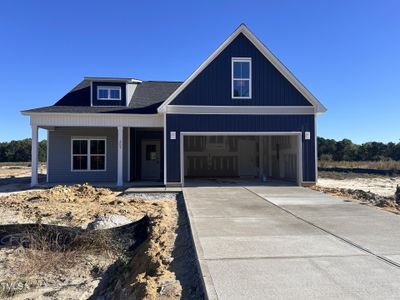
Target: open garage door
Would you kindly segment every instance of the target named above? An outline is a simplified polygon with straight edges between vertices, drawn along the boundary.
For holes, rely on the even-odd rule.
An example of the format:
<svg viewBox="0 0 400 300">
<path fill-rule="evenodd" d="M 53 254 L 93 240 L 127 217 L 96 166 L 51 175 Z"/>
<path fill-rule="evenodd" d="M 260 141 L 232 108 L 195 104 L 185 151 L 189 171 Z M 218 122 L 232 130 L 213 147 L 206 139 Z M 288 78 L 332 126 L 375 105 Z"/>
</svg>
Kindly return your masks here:
<svg viewBox="0 0 400 300">
<path fill-rule="evenodd" d="M 275 135 L 271 136 L 267 135 L 184 135 L 182 170 L 185 179 L 222 179 L 233 178 L 252 180 L 263 182 L 279 181 L 300 182 L 300 159 L 299 135 Z"/>
</svg>

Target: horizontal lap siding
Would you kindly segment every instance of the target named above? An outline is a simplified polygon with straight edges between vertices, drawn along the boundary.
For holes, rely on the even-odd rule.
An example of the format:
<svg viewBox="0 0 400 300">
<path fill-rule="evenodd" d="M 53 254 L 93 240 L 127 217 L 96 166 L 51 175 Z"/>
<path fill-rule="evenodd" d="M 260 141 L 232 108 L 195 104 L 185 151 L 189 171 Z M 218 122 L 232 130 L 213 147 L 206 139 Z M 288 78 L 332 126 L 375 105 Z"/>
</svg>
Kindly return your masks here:
<svg viewBox="0 0 400 300">
<path fill-rule="evenodd" d="M 314 127 L 314 115 L 187 115 L 169 114 L 167 117 L 167 182 L 180 182 L 180 132 L 276 132 L 282 132 L 283 135 L 286 132 L 295 131 L 303 133 L 303 181 L 315 181 L 315 150 Z M 304 141 L 304 131 L 309 131 L 312 139 Z M 176 140 L 169 139 L 171 130 L 176 132 Z"/>
<path fill-rule="evenodd" d="M 50 183 L 71 183 L 94 182 L 115 182 L 117 179 L 117 128 L 80 128 L 66 127 L 64 128 L 57 128 L 53 131 L 49 131 L 49 162 L 48 171 Z M 106 137 L 107 141 L 107 151 L 106 153 L 107 171 L 71 171 L 71 137 Z M 124 127 L 124 137 L 123 166 L 124 180 L 127 181 L 128 163 L 128 130 Z"/>
<path fill-rule="evenodd" d="M 229 106 L 311 106 L 311 104 L 270 62 L 242 33 L 237 38 L 222 51 L 171 103 L 173 105 L 206 105 Z M 252 61 L 252 99 L 232 99 L 231 90 L 231 63 L 232 57 L 251 57 Z"/>
</svg>

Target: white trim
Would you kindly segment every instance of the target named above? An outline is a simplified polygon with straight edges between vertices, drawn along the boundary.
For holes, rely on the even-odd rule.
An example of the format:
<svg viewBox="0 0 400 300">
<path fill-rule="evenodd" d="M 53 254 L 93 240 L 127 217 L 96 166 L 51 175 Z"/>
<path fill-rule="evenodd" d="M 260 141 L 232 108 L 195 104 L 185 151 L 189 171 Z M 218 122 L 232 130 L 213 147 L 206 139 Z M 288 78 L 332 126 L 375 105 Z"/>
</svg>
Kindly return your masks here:
<svg viewBox="0 0 400 300">
<path fill-rule="evenodd" d="M 72 136 L 71 138 L 70 153 L 71 163 L 70 168 L 71 172 L 106 172 L 107 170 L 107 139 L 106 137 L 88 136 Z M 90 151 L 90 142 L 93 140 L 101 140 L 105 142 L 105 151 L 104 155 L 102 154 L 93 154 L 93 156 L 104 156 L 105 160 L 104 165 L 104 169 L 100 169 L 94 170 L 91 169 L 91 157 L 92 155 Z M 73 142 L 77 140 L 82 140 L 87 141 L 87 154 L 85 155 L 73 154 Z M 75 156 L 86 156 L 88 160 L 87 163 L 87 169 L 74 169 L 73 166 L 73 157 Z"/>
<path fill-rule="evenodd" d="M 234 114 L 276 115 L 291 115 L 298 114 L 302 115 L 307 114 L 315 114 L 315 108 L 312 106 L 194 106 L 186 105 L 168 105 L 166 108 L 166 112 L 170 114 Z"/>
<path fill-rule="evenodd" d="M 231 62 L 231 95 L 232 99 L 252 99 L 252 61 L 251 57 L 232 57 Z M 234 96 L 234 81 L 236 80 L 245 80 L 249 81 L 249 96 L 245 97 L 241 96 Z M 249 78 L 235 78 L 234 75 L 234 63 L 237 62 L 245 62 L 249 63 Z"/>
<path fill-rule="evenodd" d="M 280 131 L 274 132 L 234 132 L 228 131 L 230 132 L 180 132 L 180 176 L 181 180 L 180 182 L 181 186 L 184 186 L 184 137 L 187 136 L 249 136 L 297 136 L 298 140 L 298 156 L 297 165 L 298 169 L 297 182 L 299 186 L 303 183 L 303 164 L 302 141 L 302 131 L 296 131 L 284 132 L 286 131 L 278 132 Z M 170 183 L 174 184 L 173 182 Z"/>
<path fill-rule="evenodd" d="M 93 106 L 93 81 L 90 81 L 90 106 Z"/>
<path fill-rule="evenodd" d="M 314 134 L 315 152 L 315 182 L 318 182 L 318 154 L 317 137 L 317 127 L 316 116 L 314 116 Z"/>
<path fill-rule="evenodd" d="M 300 135 L 303 133 L 300 131 L 272 131 L 274 132 L 263 131 L 257 132 L 259 131 L 244 132 L 238 131 L 232 132 L 234 131 L 219 132 L 209 131 L 211 132 L 204 131 L 206 132 L 180 132 L 180 134 L 195 136 L 222 136 L 220 135 L 227 136 L 295 136 Z"/>
<path fill-rule="evenodd" d="M 102 77 L 92 77 L 88 76 L 90 77 L 84 77 L 84 80 L 94 81 L 105 82 L 113 82 L 120 83 L 118 82 L 131 83 L 141 83 L 142 81 L 137 79 L 131 78 L 120 78 Z"/>
<path fill-rule="evenodd" d="M 128 150 L 127 159 L 128 162 L 127 181 L 130 182 L 131 172 L 131 164 L 130 166 L 131 160 L 131 156 L 130 145 L 131 127 L 128 127 L 128 138 L 127 140 L 128 146 L 127 145 Z"/>
<path fill-rule="evenodd" d="M 31 143 L 31 187 L 37 186 L 38 182 L 38 126 L 34 125 L 31 125 L 32 132 Z"/>
<path fill-rule="evenodd" d="M 167 141 L 167 114 L 165 113 L 163 114 L 164 128 L 163 127 L 164 135 L 164 141 L 163 145 L 164 149 L 163 148 L 164 154 L 164 170 L 163 174 L 164 178 L 164 184 L 167 185 Z"/>
<path fill-rule="evenodd" d="M 117 129 L 117 186 L 123 186 L 123 128 L 122 126 L 118 126 Z"/>
<path fill-rule="evenodd" d="M 126 102 L 125 100 L 126 104 L 126 107 L 129 107 L 130 99 L 128 99 L 128 84 L 125 84 L 125 94 Z M 121 96 L 122 98 L 122 95 Z"/>
<path fill-rule="evenodd" d="M 97 97 L 96 100 L 101 101 L 121 101 L 122 97 L 122 91 L 121 86 L 97 86 L 96 89 L 96 93 Z M 107 90 L 107 94 L 108 94 L 107 98 L 101 98 L 99 94 L 100 90 Z M 119 98 L 111 98 L 111 93 L 112 89 L 114 91 L 119 91 Z"/>
<path fill-rule="evenodd" d="M 299 186 L 301 186 L 303 182 L 303 143 L 302 134 L 301 132 L 298 136 L 298 171 L 297 182 Z"/>
<path fill-rule="evenodd" d="M 254 34 L 242 23 L 212 54 L 192 73 L 178 89 L 174 92 L 159 106 L 158 111 L 161 112 L 165 111 L 166 106 L 170 104 L 211 62 L 237 37 L 240 33 L 244 34 L 257 48 L 283 75 L 287 79 L 294 85 L 305 98 L 312 103 L 317 113 L 321 113 L 326 111 L 326 108 L 320 103 L 316 97 L 311 94 L 304 86 L 272 53 L 260 40 L 256 38 Z"/>
<path fill-rule="evenodd" d="M 122 114 L 81 113 L 22 113 L 30 116 L 30 124 L 42 127 L 48 126 L 55 127 L 115 127 L 119 126 L 128 127 L 136 127 L 161 128 L 164 126 L 162 114 L 144 114 L 140 115 Z"/>
<path fill-rule="evenodd" d="M 50 144 L 49 139 L 49 130 L 47 130 L 47 134 L 46 147 L 46 182 L 49 183 L 49 171 L 48 173 L 49 167 L 49 155 L 50 151 L 49 148 Z"/>
</svg>

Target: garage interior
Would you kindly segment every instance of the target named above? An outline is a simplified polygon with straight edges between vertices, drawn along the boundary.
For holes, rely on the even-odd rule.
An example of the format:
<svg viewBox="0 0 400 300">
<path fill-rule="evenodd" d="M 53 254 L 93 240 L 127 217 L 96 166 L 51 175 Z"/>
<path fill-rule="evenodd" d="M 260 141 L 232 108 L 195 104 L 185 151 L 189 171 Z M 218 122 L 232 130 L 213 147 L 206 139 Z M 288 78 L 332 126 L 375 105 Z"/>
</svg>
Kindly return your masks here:
<svg viewBox="0 0 400 300">
<path fill-rule="evenodd" d="M 266 183 L 274 181 L 285 181 L 289 183 L 300 183 L 300 173 L 298 135 L 257 136 L 211 135 L 207 136 L 184 136 L 184 145 L 183 150 L 184 154 L 183 169 L 185 179 L 193 180 L 194 179 L 234 179 L 264 182 Z"/>
</svg>

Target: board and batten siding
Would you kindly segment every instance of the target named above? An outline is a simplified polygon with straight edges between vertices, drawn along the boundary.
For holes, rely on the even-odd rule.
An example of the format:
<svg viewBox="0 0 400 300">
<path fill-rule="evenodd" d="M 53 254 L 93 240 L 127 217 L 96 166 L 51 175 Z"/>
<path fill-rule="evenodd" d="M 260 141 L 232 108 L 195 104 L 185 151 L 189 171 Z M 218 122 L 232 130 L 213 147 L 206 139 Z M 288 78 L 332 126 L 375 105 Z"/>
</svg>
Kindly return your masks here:
<svg viewBox="0 0 400 300">
<path fill-rule="evenodd" d="M 180 132 L 261 132 L 265 133 L 270 132 L 282 132 L 282 136 L 287 132 L 302 132 L 302 149 L 303 155 L 302 159 L 303 165 L 303 182 L 314 182 L 316 178 L 315 158 L 314 115 L 201 115 L 179 114 L 168 114 L 166 123 L 167 137 L 167 183 L 177 183 L 181 182 L 180 171 Z M 304 140 L 304 134 L 307 130 L 311 133 L 311 140 Z M 176 131 L 176 140 L 170 139 L 170 131 Z"/>
<path fill-rule="evenodd" d="M 117 178 L 117 128 L 102 128 L 80 127 L 61 127 L 49 132 L 49 147 L 48 170 L 48 178 L 50 183 L 85 183 L 104 182 L 111 183 L 116 182 Z M 71 171 L 71 141 L 72 137 L 76 138 L 83 137 L 81 138 L 89 137 L 94 138 L 99 137 L 105 137 L 107 141 L 106 150 L 106 171 Z M 123 176 L 125 182 L 128 178 L 128 129 L 124 127 L 123 138 L 124 145 L 123 154 Z"/>
<path fill-rule="evenodd" d="M 243 34 L 239 34 L 190 84 L 169 104 L 174 105 L 241 106 L 313 106 L 271 63 Z M 252 61 L 252 99 L 232 99 L 231 79 L 232 57 L 250 57 Z"/>
</svg>

